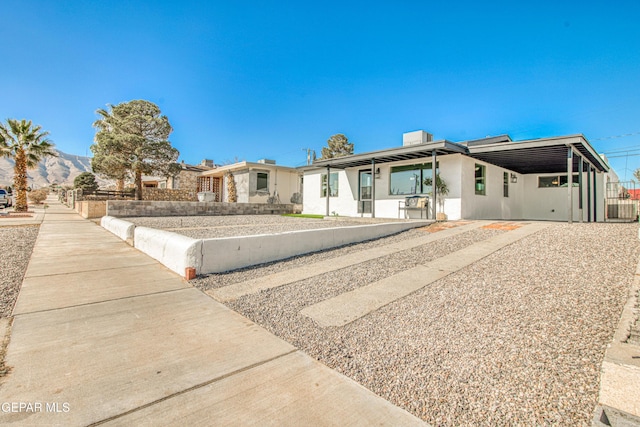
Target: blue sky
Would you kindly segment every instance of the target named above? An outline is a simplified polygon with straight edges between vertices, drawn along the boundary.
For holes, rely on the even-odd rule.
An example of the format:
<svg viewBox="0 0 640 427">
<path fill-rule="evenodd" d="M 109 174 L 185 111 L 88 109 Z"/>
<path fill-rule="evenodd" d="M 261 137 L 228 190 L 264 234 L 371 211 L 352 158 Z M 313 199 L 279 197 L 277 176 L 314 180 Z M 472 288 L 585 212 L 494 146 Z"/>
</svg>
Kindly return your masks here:
<svg viewBox="0 0 640 427">
<path fill-rule="evenodd" d="M 640 113 L 640 2 L 634 1 L 437 2 L 431 1 L 147 1 L 58 1 L 2 0 L 0 91 L 0 118 L 27 118 L 44 127 L 60 150 L 73 154 L 90 155 L 97 109 L 135 99 L 146 99 L 158 104 L 175 129 L 169 138 L 187 163 L 198 163 L 205 157 L 216 161 L 274 159 L 290 167 L 305 164 L 307 147 L 319 152 L 331 135 L 344 132 L 359 153 L 402 145 L 402 132 L 425 129 L 437 138 L 457 141 L 507 133 L 515 140 L 583 133 L 599 152 L 609 152 L 621 178 L 640 167 Z"/>
</svg>

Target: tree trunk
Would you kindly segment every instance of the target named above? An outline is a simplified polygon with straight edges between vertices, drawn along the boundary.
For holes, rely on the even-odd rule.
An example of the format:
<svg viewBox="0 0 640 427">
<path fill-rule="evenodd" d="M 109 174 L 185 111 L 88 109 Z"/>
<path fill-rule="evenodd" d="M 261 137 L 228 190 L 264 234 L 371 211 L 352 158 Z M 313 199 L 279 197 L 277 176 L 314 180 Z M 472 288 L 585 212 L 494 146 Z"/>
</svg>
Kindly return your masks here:
<svg viewBox="0 0 640 427">
<path fill-rule="evenodd" d="M 26 156 L 24 150 L 17 150 L 15 158 L 14 175 L 14 191 L 16 195 L 14 206 L 14 212 L 25 212 L 28 210 L 27 197 L 27 173 Z"/>
<path fill-rule="evenodd" d="M 142 193 L 142 174 L 139 170 L 135 170 L 135 199 L 138 200 L 143 200 Z"/>
</svg>

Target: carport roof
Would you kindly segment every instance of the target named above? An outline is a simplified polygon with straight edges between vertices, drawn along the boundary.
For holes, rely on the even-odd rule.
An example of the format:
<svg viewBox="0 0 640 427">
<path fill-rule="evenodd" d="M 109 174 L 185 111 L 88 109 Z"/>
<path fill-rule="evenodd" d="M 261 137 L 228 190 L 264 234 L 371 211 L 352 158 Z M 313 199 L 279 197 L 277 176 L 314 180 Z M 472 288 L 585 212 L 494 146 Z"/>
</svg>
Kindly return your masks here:
<svg viewBox="0 0 640 427">
<path fill-rule="evenodd" d="M 593 149 L 583 135 L 566 136 L 515 142 L 505 142 L 468 146 L 468 156 L 523 174 L 534 173 L 558 173 L 567 171 L 567 147 L 572 146 L 576 152 L 594 166 L 598 171 L 605 172 L 609 171 L 609 166 Z M 573 155 L 573 171 L 578 172 L 578 157 Z"/>
<path fill-rule="evenodd" d="M 508 136 L 496 137 L 489 137 L 485 139 L 456 143 L 445 140 L 388 149 L 324 160 L 315 161 L 312 166 L 304 169 L 329 167 L 343 169 L 352 167 L 369 166 L 374 160 L 376 164 L 406 160 L 413 160 L 432 156 L 434 150 L 437 155 L 456 154 L 461 154 L 523 174 L 534 173 L 559 173 L 567 171 L 567 157 L 568 147 L 573 147 L 574 151 L 588 161 L 597 171 L 606 172 L 610 169 L 607 164 L 593 149 L 583 135 L 566 136 L 514 142 Z M 578 171 L 578 157 L 573 155 L 573 170 Z"/>
</svg>

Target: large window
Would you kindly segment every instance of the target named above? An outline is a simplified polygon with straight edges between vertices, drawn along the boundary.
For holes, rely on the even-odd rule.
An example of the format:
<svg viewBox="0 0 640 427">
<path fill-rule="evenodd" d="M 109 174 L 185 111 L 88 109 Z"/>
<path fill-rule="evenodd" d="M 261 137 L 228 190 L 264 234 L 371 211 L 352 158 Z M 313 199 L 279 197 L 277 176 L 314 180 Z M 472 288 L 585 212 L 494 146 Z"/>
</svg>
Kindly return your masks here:
<svg viewBox="0 0 640 427">
<path fill-rule="evenodd" d="M 486 195 L 486 167 L 483 165 L 475 164 L 475 195 Z"/>
<path fill-rule="evenodd" d="M 264 172 L 257 172 L 256 176 L 257 178 L 257 184 L 256 191 L 260 191 L 267 192 L 269 191 L 268 180 L 268 173 Z"/>
<path fill-rule="evenodd" d="M 568 187 L 568 181 L 566 173 L 565 175 L 546 176 L 542 176 L 538 178 L 538 188 L 545 188 L 564 187 Z M 573 187 L 579 186 L 579 175 L 573 175 Z"/>
<path fill-rule="evenodd" d="M 424 163 L 420 164 L 416 164 L 391 167 L 390 174 L 390 180 L 389 195 L 401 195 L 424 194 L 430 193 L 432 189 L 431 185 L 426 185 L 425 180 L 432 178 L 432 163 Z"/>
<path fill-rule="evenodd" d="M 338 173 L 336 172 L 334 173 L 330 173 L 329 182 L 329 189 L 330 187 L 329 196 L 332 197 L 338 197 Z M 322 174 L 321 181 L 321 197 L 327 197 L 327 174 Z"/>
</svg>

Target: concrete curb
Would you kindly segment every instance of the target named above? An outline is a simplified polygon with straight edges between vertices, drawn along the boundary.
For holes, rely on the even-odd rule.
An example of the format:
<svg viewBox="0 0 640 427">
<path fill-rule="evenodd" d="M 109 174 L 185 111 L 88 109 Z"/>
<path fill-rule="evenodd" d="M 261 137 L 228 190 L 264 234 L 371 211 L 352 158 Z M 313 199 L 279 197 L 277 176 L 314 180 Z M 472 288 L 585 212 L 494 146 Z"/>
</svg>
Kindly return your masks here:
<svg viewBox="0 0 640 427">
<path fill-rule="evenodd" d="M 135 226 L 133 223 L 122 220 L 114 217 L 109 216 L 105 216 L 101 218 L 100 225 L 108 231 L 117 236 L 129 244 L 129 245 L 134 246 L 134 234 Z"/>
<path fill-rule="evenodd" d="M 145 227 L 135 227 L 134 234 L 134 247 L 139 250 L 157 260 L 173 271 L 190 279 L 192 274 L 188 271 L 200 271 L 202 260 L 202 240 L 193 239 L 176 233 Z"/>
<path fill-rule="evenodd" d="M 425 226 L 431 222 L 425 221 L 388 223 L 308 230 L 294 231 L 268 235 L 262 235 L 209 239 L 204 239 L 202 249 L 203 253 L 202 266 L 198 274 L 216 273 L 288 258 L 295 256 L 378 238 L 421 226 Z"/>
<path fill-rule="evenodd" d="M 132 223 L 106 215 L 101 220 L 101 226 L 136 248 L 157 260 L 170 269 L 188 279 L 194 278 L 196 274 L 205 274 L 221 272 L 288 258 L 295 256 L 374 239 L 430 224 L 433 221 L 407 221 L 287 232 L 275 234 L 208 239 L 194 239 L 172 232 L 145 227 L 137 227 Z"/>
<path fill-rule="evenodd" d="M 629 332 L 635 319 L 634 311 L 637 304 L 638 293 L 640 292 L 640 262 L 637 267 L 634 281 L 630 290 L 630 295 L 624 308 L 612 342 L 607 347 L 601 369 L 599 398 L 592 421 L 593 426 L 611 425 L 616 426 L 640 426 L 640 346 L 628 343 Z"/>
</svg>

